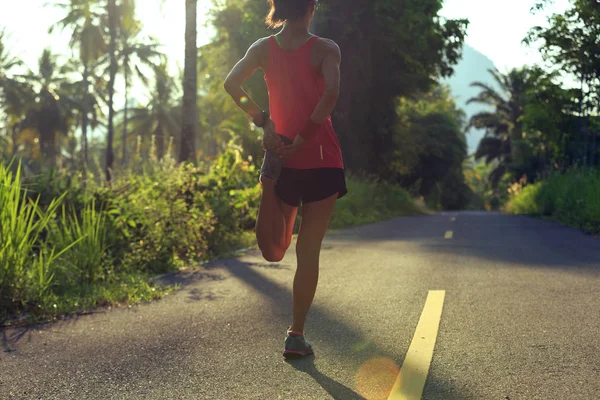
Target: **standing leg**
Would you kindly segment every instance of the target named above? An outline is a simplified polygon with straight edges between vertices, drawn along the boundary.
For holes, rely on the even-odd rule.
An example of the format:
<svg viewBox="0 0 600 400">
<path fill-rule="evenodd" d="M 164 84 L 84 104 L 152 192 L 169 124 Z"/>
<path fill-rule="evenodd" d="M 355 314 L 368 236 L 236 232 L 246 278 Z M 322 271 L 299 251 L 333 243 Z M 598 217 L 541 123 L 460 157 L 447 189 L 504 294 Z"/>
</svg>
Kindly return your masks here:
<svg viewBox="0 0 600 400">
<path fill-rule="evenodd" d="M 290 331 L 303 332 L 306 319 L 316 291 L 319 272 L 319 261 L 321 245 L 334 210 L 338 193 L 322 201 L 304 204 L 302 210 L 302 221 L 296 245 L 297 259 L 297 267 L 293 287 L 293 320 Z"/>
<path fill-rule="evenodd" d="M 265 259 L 270 262 L 278 262 L 282 260 L 291 243 L 294 225 L 297 212 L 297 207 L 290 206 L 277 197 L 275 190 L 276 181 L 264 177 L 261 179 L 263 191 L 258 215 L 256 225 L 256 235 L 259 247 Z"/>
</svg>

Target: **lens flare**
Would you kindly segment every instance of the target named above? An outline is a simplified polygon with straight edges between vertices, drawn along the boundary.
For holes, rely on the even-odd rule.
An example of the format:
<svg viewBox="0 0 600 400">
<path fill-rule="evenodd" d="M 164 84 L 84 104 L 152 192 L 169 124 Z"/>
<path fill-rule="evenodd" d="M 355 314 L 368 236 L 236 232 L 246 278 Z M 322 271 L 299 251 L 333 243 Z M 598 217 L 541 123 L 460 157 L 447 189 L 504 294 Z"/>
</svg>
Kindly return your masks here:
<svg viewBox="0 0 600 400">
<path fill-rule="evenodd" d="M 242 104 L 246 104 L 248 102 L 248 98 L 246 96 L 242 96 L 244 97 L 241 97 L 240 102 Z"/>
<path fill-rule="evenodd" d="M 391 392 L 400 369 L 394 361 L 386 358 L 374 358 L 364 363 L 359 369 L 356 375 L 356 387 L 360 395 L 369 400 L 386 400 Z"/>
</svg>

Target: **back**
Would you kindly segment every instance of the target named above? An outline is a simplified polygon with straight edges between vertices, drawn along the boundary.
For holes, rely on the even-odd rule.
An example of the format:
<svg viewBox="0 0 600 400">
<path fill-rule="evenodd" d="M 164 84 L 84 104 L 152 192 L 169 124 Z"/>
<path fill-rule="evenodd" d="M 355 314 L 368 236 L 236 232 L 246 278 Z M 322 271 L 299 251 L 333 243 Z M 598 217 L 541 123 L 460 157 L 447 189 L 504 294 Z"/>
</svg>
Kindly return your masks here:
<svg viewBox="0 0 600 400">
<path fill-rule="evenodd" d="M 271 117 L 275 124 L 277 132 L 287 137 L 293 141 L 298 133 L 302 130 L 322 97 L 325 89 L 325 82 L 311 64 L 311 51 L 319 38 L 315 35 L 294 51 L 288 51 L 281 48 L 275 38 L 271 35 L 268 46 L 269 50 L 268 60 L 265 70 L 265 79 L 268 89 Z M 296 154 L 286 161 L 285 167 L 302 169 L 313 168 L 342 168 L 343 164 L 339 144 L 331 123 L 331 117 L 328 117 L 313 139 L 307 141 L 301 151 Z"/>
</svg>

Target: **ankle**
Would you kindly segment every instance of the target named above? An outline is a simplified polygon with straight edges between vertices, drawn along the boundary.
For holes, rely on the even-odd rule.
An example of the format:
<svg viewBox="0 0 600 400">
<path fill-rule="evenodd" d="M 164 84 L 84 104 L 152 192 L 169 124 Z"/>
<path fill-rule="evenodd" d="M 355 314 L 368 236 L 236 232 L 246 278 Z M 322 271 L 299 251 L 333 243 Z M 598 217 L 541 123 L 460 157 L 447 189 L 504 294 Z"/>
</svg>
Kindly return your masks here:
<svg viewBox="0 0 600 400">
<path fill-rule="evenodd" d="M 291 333 L 301 335 L 303 336 L 304 334 L 304 327 L 300 327 L 292 325 L 289 329 L 288 327 L 288 333 Z"/>
</svg>

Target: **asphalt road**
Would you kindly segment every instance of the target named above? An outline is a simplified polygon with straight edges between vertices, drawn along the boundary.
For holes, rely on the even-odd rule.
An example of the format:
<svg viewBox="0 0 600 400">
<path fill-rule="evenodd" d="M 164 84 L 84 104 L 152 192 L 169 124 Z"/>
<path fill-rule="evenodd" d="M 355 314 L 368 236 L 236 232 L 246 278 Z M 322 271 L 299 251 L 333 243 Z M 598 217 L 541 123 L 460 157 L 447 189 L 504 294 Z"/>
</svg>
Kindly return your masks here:
<svg viewBox="0 0 600 400">
<path fill-rule="evenodd" d="M 386 399 L 411 343 L 429 291 L 445 290 L 445 298 L 433 356 L 422 399 L 542 399 L 547 400 L 600 399 L 600 240 L 555 223 L 523 217 L 486 213 L 464 212 L 409 218 L 330 233 L 323 249 L 320 285 L 307 328 L 307 336 L 317 352 L 314 360 L 286 363 L 281 356 L 284 334 L 290 319 L 291 287 L 295 264 L 293 248 L 280 264 L 266 264 L 255 251 L 236 259 L 216 262 L 202 269 L 167 278 L 169 282 L 181 282 L 182 289 L 161 301 L 130 308 L 109 310 L 42 327 L 1 331 L 3 347 L 0 356 L 0 399 Z"/>
</svg>

